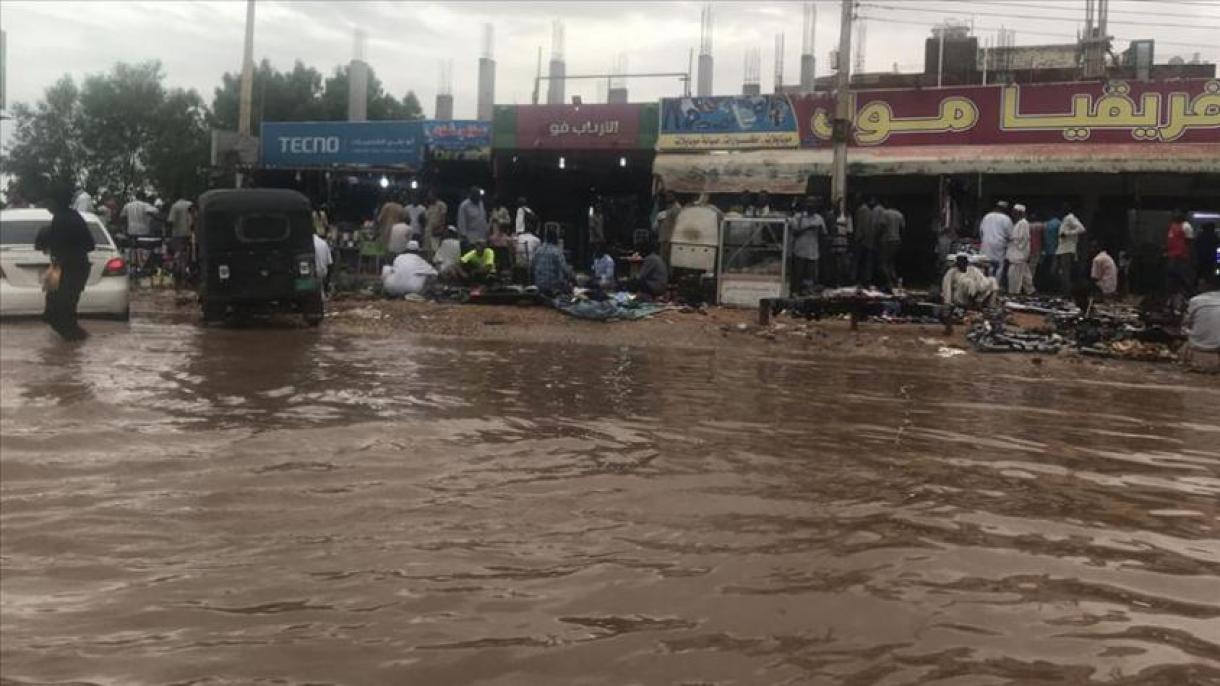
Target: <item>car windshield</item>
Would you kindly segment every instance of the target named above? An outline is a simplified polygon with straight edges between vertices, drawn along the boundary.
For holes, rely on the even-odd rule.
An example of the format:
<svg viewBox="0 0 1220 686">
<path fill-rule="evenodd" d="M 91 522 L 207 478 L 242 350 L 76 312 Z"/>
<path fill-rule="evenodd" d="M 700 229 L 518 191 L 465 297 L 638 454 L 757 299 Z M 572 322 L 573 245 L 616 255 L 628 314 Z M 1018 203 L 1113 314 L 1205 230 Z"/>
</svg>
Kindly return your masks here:
<svg viewBox="0 0 1220 686">
<path fill-rule="evenodd" d="M 50 220 L 1 220 L 0 225 L 0 245 L 8 246 L 13 245 L 25 245 L 32 246 L 39 231 L 45 226 L 49 225 Z M 112 243 L 104 228 L 96 222 L 92 221 L 85 222 L 89 228 L 95 244 L 101 247 L 113 247 Z"/>
</svg>

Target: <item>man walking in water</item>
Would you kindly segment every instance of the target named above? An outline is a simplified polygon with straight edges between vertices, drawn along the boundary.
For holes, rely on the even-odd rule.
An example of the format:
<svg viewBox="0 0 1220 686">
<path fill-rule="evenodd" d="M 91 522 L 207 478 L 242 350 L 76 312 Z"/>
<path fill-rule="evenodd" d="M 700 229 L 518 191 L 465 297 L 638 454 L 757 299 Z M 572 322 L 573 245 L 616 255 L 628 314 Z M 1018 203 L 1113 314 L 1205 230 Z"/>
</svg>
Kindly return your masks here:
<svg viewBox="0 0 1220 686">
<path fill-rule="evenodd" d="M 86 284 L 90 269 L 88 254 L 95 246 L 94 240 L 82 216 L 70 206 L 70 190 L 67 186 L 52 190 L 50 204 L 53 215 L 52 223 L 40 232 L 35 241 L 35 248 L 51 255 L 53 266 L 61 270 L 58 286 L 47 290 L 44 319 L 60 336 L 69 341 L 83 340 L 89 335 L 77 323 L 77 309 L 80 296 Z"/>
</svg>

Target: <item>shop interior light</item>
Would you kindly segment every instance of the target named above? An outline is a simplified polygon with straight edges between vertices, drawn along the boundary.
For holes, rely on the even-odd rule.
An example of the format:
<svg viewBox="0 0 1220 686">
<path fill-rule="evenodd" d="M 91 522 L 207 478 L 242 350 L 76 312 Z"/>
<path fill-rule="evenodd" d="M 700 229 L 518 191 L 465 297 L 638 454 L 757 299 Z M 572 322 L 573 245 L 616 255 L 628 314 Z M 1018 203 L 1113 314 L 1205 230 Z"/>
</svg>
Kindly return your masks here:
<svg viewBox="0 0 1220 686">
<path fill-rule="evenodd" d="M 566 162 L 565 161 L 565 157 L 561 156 L 558 159 L 558 168 L 561 169 L 565 169 Z"/>
<path fill-rule="evenodd" d="M 625 168 L 627 165 L 627 160 L 625 156 L 621 156 L 619 160 L 619 164 L 620 168 Z"/>
<path fill-rule="evenodd" d="M 379 182 L 379 186 L 384 189 L 389 186 L 389 180 L 385 175 L 381 175 Z"/>
</svg>

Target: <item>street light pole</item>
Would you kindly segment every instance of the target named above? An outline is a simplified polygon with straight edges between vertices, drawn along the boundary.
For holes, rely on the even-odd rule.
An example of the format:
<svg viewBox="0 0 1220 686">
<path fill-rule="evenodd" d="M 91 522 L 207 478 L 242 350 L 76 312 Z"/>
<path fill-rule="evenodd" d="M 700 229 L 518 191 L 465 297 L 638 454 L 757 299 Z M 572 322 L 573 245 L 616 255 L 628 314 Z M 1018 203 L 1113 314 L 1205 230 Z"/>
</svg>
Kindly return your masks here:
<svg viewBox="0 0 1220 686">
<path fill-rule="evenodd" d="M 847 184 L 847 147 L 853 120 L 852 96 L 850 92 L 850 66 L 852 23 L 855 0 L 841 0 L 842 4 L 840 38 L 837 59 L 836 113 L 833 125 L 833 157 L 831 198 L 833 206 L 843 215 L 847 212 L 846 200 Z"/>
</svg>

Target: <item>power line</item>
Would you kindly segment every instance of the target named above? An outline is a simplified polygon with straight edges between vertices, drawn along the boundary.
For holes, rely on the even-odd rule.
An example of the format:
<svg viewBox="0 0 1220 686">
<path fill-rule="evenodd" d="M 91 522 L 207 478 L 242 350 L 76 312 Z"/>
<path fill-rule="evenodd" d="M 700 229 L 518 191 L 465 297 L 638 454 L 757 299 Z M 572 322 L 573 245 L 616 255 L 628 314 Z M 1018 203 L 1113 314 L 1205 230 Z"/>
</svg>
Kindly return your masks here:
<svg viewBox="0 0 1220 686">
<path fill-rule="evenodd" d="M 1220 7 L 1220 2 L 1217 2 L 1209 0 L 1175 0 L 1175 4 L 1191 6 L 1216 7 Z M 1169 4 L 1160 0 L 1129 0 L 1135 2 L 1148 2 L 1158 4 Z"/>
<path fill-rule="evenodd" d="M 904 25 L 925 26 L 933 27 L 941 26 L 942 22 L 897 19 L 868 15 L 860 15 L 870 21 Z M 1156 44 L 1171 45 L 1180 47 L 1201 48 L 1214 48 L 1215 44 L 1177 42 L 1157 40 Z M 1065 38 L 1078 41 L 1078 36 L 1071 34 L 1061 34 L 1038 31 L 1023 31 L 1023 33 L 1050 38 Z M 972 28 L 982 31 L 993 31 L 1006 27 L 983 26 L 975 24 Z M 1130 41 L 1134 39 L 1115 36 L 1115 40 L 1124 41 Z"/>
<path fill-rule="evenodd" d="M 1019 2 L 1010 2 L 1006 0 L 937 0 L 942 3 L 961 4 L 969 4 L 973 6 L 984 6 L 996 8 L 1018 8 L 1042 10 L 1067 11 L 1071 13 L 1072 9 L 1061 4 L 1056 5 L 1036 4 L 1031 4 Z M 1200 15 L 1168 12 L 1156 10 L 1128 10 L 1111 8 L 1107 11 L 1110 15 L 1117 14 L 1136 16 L 1169 17 L 1192 19 L 1200 19 Z"/>
<path fill-rule="evenodd" d="M 1061 16 L 1051 16 L 1038 18 L 1011 14 L 981 11 L 973 9 L 960 12 L 946 9 L 915 7 L 906 7 L 869 3 L 861 3 L 861 7 L 881 9 L 893 11 L 914 12 L 937 14 L 976 15 L 1028 21 L 1040 19 L 1056 21 L 1070 18 Z M 1220 26 L 1214 25 L 1195 25 L 1141 21 L 1124 21 L 1110 20 L 1108 23 L 1141 26 L 1220 31 Z"/>
</svg>

